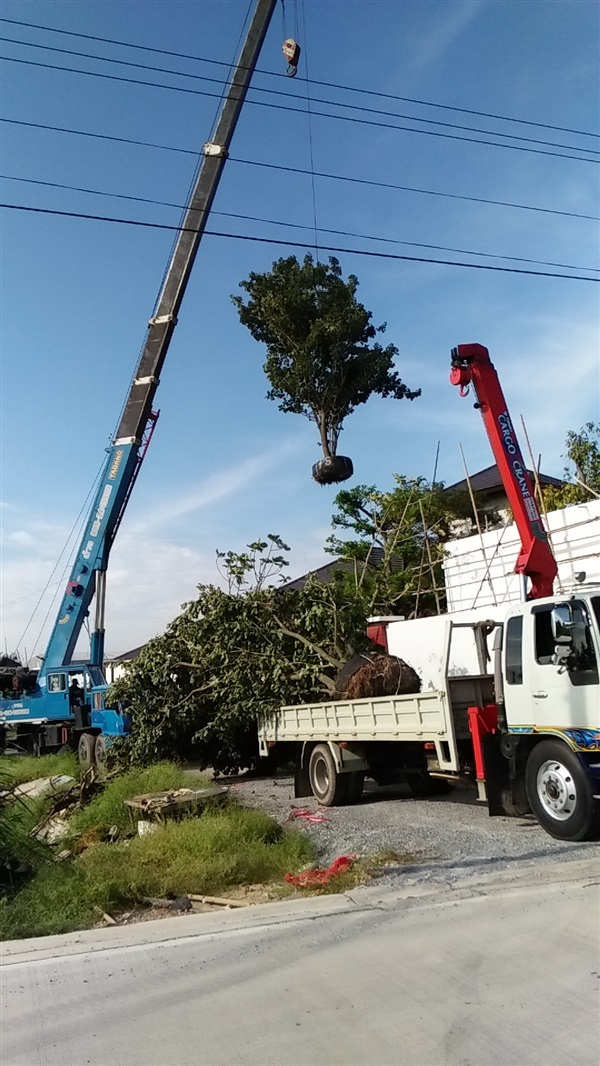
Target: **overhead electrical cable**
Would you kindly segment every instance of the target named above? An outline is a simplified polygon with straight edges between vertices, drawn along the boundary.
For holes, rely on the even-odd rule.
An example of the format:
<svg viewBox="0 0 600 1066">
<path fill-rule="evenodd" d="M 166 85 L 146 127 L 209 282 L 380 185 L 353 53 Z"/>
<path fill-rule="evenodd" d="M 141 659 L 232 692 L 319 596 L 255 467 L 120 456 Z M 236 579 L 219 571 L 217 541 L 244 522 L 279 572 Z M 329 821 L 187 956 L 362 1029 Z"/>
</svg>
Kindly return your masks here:
<svg viewBox="0 0 600 1066">
<path fill-rule="evenodd" d="M 600 282 L 600 279 L 592 278 L 581 275 L 563 274 L 545 271 L 536 271 L 519 268 L 441 260 L 424 257 L 409 256 L 377 251 L 321 245 L 321 251 L 399 261 L 416 262 L 506 273 L 584 281 Z M 0 208 L 26 212 L 98 221 L 149 229 L 184 232 L 197 232 L 191 228 L 177 227 L 172 225 L 77 212 L 6 203 L 2 202 Z M 297 241 L 287 241 L 277 237 L 264 237 L 207 230 L 204 235 L 214 237 L 296 248 L 312 249 L 314 245 L 310 243 Z"/>
<path fill-rule="evenodd" d="M 69 545 L 78 528 L 82 529 L 86 518 L 88 505 L 100 481 L 101 475 L 105 465 L 103 460 L 96 474 L 86 497 L 65 541 L 52 570 L 17 643 L 16 650 L 20 647 L 38 611 L 44 596 L 51 586 L 53 578 L 65 554 L 69 549 Z M 69 555 L 60 581 L 54 583 L 56 587 L 39 633 L 35 641 L 31 654 L 33 656 L 53 604 L 56 598 L 58 590 L 64 583 L 64 577 L 70 557 Z"/>
<path fill-rule="evenodd" d="M 325 178 L 423 195 L 446 198 L 489 205 L 536 212 L 593 221 L 600 221 L 599 217 L 576 212 L 466 195 L 403 185 L 323 172 L 315 172 L 315 176 Z M 105 134 L 4 117 L 0 117 L 0 122 L 73 135 L 103 140 L 189 155 L 198 158 L 198 150 L 196 150 Z M 309 170 L 230 156 L 228 160 L 246 165 L 282 170 L 293 173 L 311 175 Z"/>
<path fill-rule="evenodd" d="M 311 200 L 313 220 L 314 242 L 316 260 L 319 261 L 319 231 L 317 211 L 317 202 L 315 176 L 313 135 L 311 105 L 308 50 L 305 43 L 304 60 L 307 75 L 305 83 L 306 89 L 307 115 L 310 172 Z M 308 39 L 307 37 L 304 0 L 302 0 L 303 35 L 306 43 Z M 297 24 L 295 33 L 298 34 Z M 297 5 L 296 7 L 296 21 L 297 19 Z"/>
<path fill-rule="evenodd" d="M 422 189 L 392 183 L 360 178 L 352 176 L 315 171 L 315 176 L 335 180 L 420 194 L 467 201 L 531 211 L 568 216 L 595 221 L 600 221 L 599 217 L 570 212 L 561 210 L 501 201 L 478 197 L 472 197 L 460 194 Z M 247 165 L 267 168 L 302 174 L 310 174 L 310 171 L 300 168 L 243 159 L 232 156 L 231 161 Z"/>
<path fill-rule="evenodd" d="M 312 109 L 312 115 L 329 119 L 335 121 L 370 126 L 472 144 L 476 144 L 556 158 L 563 158 L 597 165 L 600 161 L 571 153 L 552 151 L 545 149 L 505 143 L 433 130 L 425 130 L 346 115 L 336 115 Z M 112 74 L 40 62 L 16 57 L 1 56 L 2 62 L 8 62 L 66 73 L 72 73 L 84 76 L 127 84 L 137 85 L 216 99 L 220 98 L 220 94 L 183 86 L 175 86 L 162 83 Z M 308 109 L 279 104 L 270 101 L 249 99 L 245 102 L 250 106 L 263 107 L 294 114 L 306 114 Z"/>
<path fill-rule="evenodd" d="M 600 268 L 569 264 L 552 261 L 546 261 L 518 256 L 504 255 L 448 246 L 443 246 L 414 241 L 410 241 L 319 226 L 319 232 L 402 246 L 427 249 L 516 262 L 574 270 L 582 270 L 600 273 Z M 0 174 L 0 180 L 6 180 L 52 188 L 94 196 L 112 198 L 182 210 L 183 204 L 126 194 L 48 181 L 5 174 Z M 306 230 L 314 228 L 314 220 L 312 225 L 304 225 L 284 220 L 231 212 L 213 210 L 211 215 L 255 222 L 287 228 Z"/>
<path fill-rule="evenodd" d="M 513 140 L 550 147 L 560 148 L 570 151 L 600 155 L 600 151 L 575 145 L 568 145 L 495 130 L 484 129 L 418 116 L 414 116 L 333 100 L 313 97 L 311 102 L 365 113 L 416 122 L 490 136 L 500 136 L 509 140 Z M 4 38 L 4 42 L 30 47 L 122 66 L 126 66 L 161 74 L 167 74 L 217 84 L 224 87 L 216 99 L 222 100 L 227 81 L 221 78 L 212 78 L 202 75 L 123 60 L 67 49 L 9 38 Z M 287 91 L 269 89 L 253 85 L 253 91 L 282 97 L 294 100 L 299 99 Z M 312 83 L 307 77 L 306 82 L 307 88 Z M 52 67 L 61 70 L 70 68 Z M 179 87 L 171 86 L 175 90 Z M 333 118 L 342 116 L 329 116 Z"/>
<path fill-rule="evenodd" d="M 503 121 L 595 138 L 600 138 L 600 133 L 593 132 L 512 116 L 501 115 L 434 101 L 425 100 L 327 81 L 311 79 L 312 84 L 334 89 L 413 104 Z M 16 25 L 58 34 L 176 58 L 225 67 L 230 65 L 224 61 L 212 59 L 198 55 L 159 48 L 147 45 L 57 28 L 8 18 L 0 17 L 0 22 Z M 280 79 L 283 75 L 270 70 L 264 70 L 257 67 L 255 73 Z M 306 80 L 301 77 L 296 81 Z"/>
</svg>

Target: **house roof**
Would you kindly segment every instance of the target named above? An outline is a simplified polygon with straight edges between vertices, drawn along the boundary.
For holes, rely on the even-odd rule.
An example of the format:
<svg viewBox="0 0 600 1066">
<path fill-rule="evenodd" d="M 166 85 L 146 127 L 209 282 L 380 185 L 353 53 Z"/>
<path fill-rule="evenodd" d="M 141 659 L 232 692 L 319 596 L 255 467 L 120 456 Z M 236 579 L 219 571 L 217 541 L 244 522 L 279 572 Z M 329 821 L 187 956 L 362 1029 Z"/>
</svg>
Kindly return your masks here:
<svg viewBox="0 0 600 1066">
<path fill-rule="evenodd" d="M 335 559 L 321 567 L 279 586 L 279 591 L 298 590 L 303 588 L 310 577 L 315 577 L 321 584 L 329 584 L 333 583 L 335 571 L 353 572 L 354 562 L 347 560 Z M 378 565 L 382 563 L 384 556 L 384 552 L 382 548 L 373 545 L 370 552 L 369 561 L 372 565 Z M 391 561 L 392 570 L 402 569 L 402 560 L 394 556 Z"/>
<path fill-rule="evenodd" d="M 498 490 L 503 491 L 504 487 L 497 464 L 493 465 L 469 476 L 469 481 L 474 492 L 489 492 Z M 561 480 L 542 473 L 538 473 L 540 484 L 560 487 L 565 483 Z M 469 485 L 466 478 L 445 487 L 445 491 L 466 491 Z M 533 471 L 527 470 L 529 476 L 534 482 L 535 478 Z"/>
<path fill-rule="evenodd" d="M 138 657 L 145 645 L 142 645 L 122 654 L 110 658 L 105 661 L 115 663 L 122 662 L 131 661 Z"/>
</svg>

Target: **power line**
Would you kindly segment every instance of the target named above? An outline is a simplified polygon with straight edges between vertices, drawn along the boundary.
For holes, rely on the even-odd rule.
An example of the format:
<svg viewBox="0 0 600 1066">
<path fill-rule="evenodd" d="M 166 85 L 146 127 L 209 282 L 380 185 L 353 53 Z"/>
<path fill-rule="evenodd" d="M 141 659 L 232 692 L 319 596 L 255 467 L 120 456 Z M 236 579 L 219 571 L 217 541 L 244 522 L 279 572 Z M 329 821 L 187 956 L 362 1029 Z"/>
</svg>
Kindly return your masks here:
<svg viewBox="0 0 600 1066">
<path fill-rule="evenodd" d="M 428 195 L 498 206 L 578 218 L 595 221 L 600 221 L 598 217 L 542 207 L 469 196 L 459 194 L 421 189 L 392 183 L 315 171 L 315 176 L 358 184 Z M 248 165 L 302 174 L 311 174 L 308 170 L 288 166 L 230 157 L 231 161 Z"/>
<path fill-rule="evenodd" d="M 568 153 L 504 143 L 437 131 L 417 129 L 400 125 L 344 115 L 337 115 L 313 110 L 310 114 L 336 121 L 387 129 L 473 144 L 481 144 L 516 151 L 595 164 L 597 165 L 600 161 Z M 2 56 L 2 61 L 67 73 L 73 73 L 94 78 L 173 91 L 178 93 L 220 99 L 220 94 L 183 86 L 174 86 L 147 80 L 57 65 L 14 57 Z M 248 99 L 246 104 L 299 114 L 308 114 L 307 109 L 265 101 Z"/>
<path fill-rule="evenodd" d="M 481 133 L 487 136 L 500 136 L 507 139 L 558 148 L 576 152 L 585 152 L 589 154 L 600 155 L 600 151 L 574 145 L 567 145 L 519 135 L 461 125 L 454 123 L 397 113 L 350 103 L 313 97 L 311 102 L 377 115 L 433 125 L 475 133 Z M 122 60 L 58 47 L 4 37 L 4 41 L 22 46 L 60 53 L 61 54 L 150 71 L 154 73 L 165 74 L 218 84 L 223 86 L 227 83 L 222 78 L 213 78 L 188 72 L 153 66 L 128 60 Z M 284 97 L 288 99 L 295 99 L 290 92 L 253 86 L 253 91 Z M 70 69 L 61 67 L 53 67 L 52 69 Z M 329 116 L 333 118 L 342 116 Z"/>
<path fill-rule="evenodd" d="M 477 264 L 455 261 L 450 261 L 365 250 L 321 245 L 321 251 L 399 261 L 414 262 L 507 273 L 585 281 L 600 282 L 600 279 L 591 278 L 580 275 L 573 275 L 542 271 L 535 271 L 519 268 L 497 266 L 489 264 Z M 193 228 L 83 213 L 5 203 L 0 203 L 0 208 L 50 215 L 99 221 L 150 229 L 184 232 L 196 232 Z M 288 241 L 277 238 L 272 238 L 205 230 L 205 235 L 215 237 L 312 250 L 315 244 L 297 241 Z"/>
<path fill-rule="evenodd" d="M 580 266 L 551 261 L 542 261 L 535 259 L 484 252 L 412 241 L 406 241 L 385 237 L 318 226 L 319 232 L 403 246 L 490 258 L 548 266 L 572 270 L 584 270 L 599 273 L 599 268 Z M 4 174 L 0 174 L 0 180 L 7 180 L 76 192 L 90 195 L 120 199 L 135 202 L 183 210 L 185 205 L 156 199 L 77 186 L 43 180 Z M 298 224 L 284 220 L 267 218 L 232 212 L 217 211 L 213 210 L 212 215 L 302 230 L 314 228 L 314 226 Z"/>
<path fill-rule="evenodd" d="M 600 221 L 598 217 L 575 212 L 505 201 L 426 189 L 323 172 L 315 172 L 315 176 L 330 179 L 430 196 L 434 196 L 490 205 L 594 221 Z M 21 120 L 0 117 L 0 122 L 27 127 L 110 141 L 189 155 L 198 158 L 199 151 L 128 138 Z M 229 161 L 271 169 L 279 169 L 287 172 L 310 175 L 309 170 L 276 164 L 272 164 L 230 156 Z"/>
<path fill-rule="evenodd" d="M 501 115 L 410 97 L 319 80 L 311 79 L 312 84 L 339 90 L 429 107 L 501 121 L 514 123 L 595 138 L 599 138 L 600 134 L 512 116 Z M 198 62 L 225 67 L 230 66 L 226 62 L 192 54 L 158 48 L 146 45 L 51 27 L 23 21 L 0 17 L 0 22 L 7 23 L 97 42 Z M 256 73 L 267 76 L 281 78 L 283 75 L 256 67 Z M 300 77 L 297 81 L 307 80 Z"/>
</svg>

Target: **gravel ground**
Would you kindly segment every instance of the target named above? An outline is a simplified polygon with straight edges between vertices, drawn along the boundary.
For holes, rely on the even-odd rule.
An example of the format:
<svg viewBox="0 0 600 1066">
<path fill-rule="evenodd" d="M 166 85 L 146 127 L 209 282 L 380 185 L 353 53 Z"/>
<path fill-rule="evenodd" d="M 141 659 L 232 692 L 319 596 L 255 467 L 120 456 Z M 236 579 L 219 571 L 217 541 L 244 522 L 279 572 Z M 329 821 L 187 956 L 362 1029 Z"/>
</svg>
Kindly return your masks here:
<svg viewBox="0 0 600 1066">
<path fill-rule="evenodd" d="M 534 865 L 538 862 L 563 861 L 587 858 L 600 860 L 600 843 L 563 843 L 549 836 L 531 816 L 516 818 L 498 817 L 490 818 L 486 806 L 477 802 L 470 790 L 456 788 L 448 795 L 423 799 L 414 799 L 405 787 L 379 788 L 368 780 L 361 802 L 355 806 L 319 809 L 314 798 L 294 799 L 293 778 L 288 775 L 262 779 L 250 778 L 230 782 L 231 790 L 243 804 L 265 810 L 281 823 L 291 825 L 308 834 L 317 849 L 319 864 L 327 865 L 340 855 L 355 854 L 367 859 L 387 850 L 402 856 L 402 864 L 385 868 L 382 880 L 392 883 L 400 876 L 403 883 L 456 882 L 466 875 L 482 874 Z M 293 810 L 317 811 L 327 820 L 315 824 L 293 816 Z"/>
</svg>

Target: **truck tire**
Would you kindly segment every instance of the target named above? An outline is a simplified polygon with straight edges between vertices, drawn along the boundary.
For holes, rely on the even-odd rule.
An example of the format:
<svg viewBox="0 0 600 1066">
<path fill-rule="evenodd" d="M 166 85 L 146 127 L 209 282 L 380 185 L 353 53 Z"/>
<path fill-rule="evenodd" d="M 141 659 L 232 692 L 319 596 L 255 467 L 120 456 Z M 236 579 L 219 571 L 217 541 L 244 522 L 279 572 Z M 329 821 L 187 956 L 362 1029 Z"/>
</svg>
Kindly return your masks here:
<svg viewBox="0 0 600 1066">
<path fill-rule="evenodd" d="M 309 761 L 309 781 L 313 794 L 321 806 L 337 806 L 346 804 L 349 774 L 338 774 L 334 759 L 328 746 L 323 744 L 315 745 L 311 753 Z"/>
<path fill-rule="evenodd" d="M 539 742 L 529 754 L 525 772 L 527 795 L 531 809 L 541 826 L 551 835 L 559 840 L 576 841 L 596 839 L 600 832 L 600 803 L 593 798 L 590 780 L 576 755 L 562 741 L 552 739 Z"/>
<path fill-rule="evenodd" d="M 95 763 L 95 736 L 89 733 L 82 733 L 79 739 L 78 746 L 78 757 L 80 766 L 84 770 L 88 769 Z"/>
<path fill-rule="evenodd" d="M 108 747 L 106 739 L 102 734 L 95 737 L 94 748 L 94 760 L 97 766 L 99 772 L 103 775 L 107 773 L 107 751 Z"/>
</svg>

